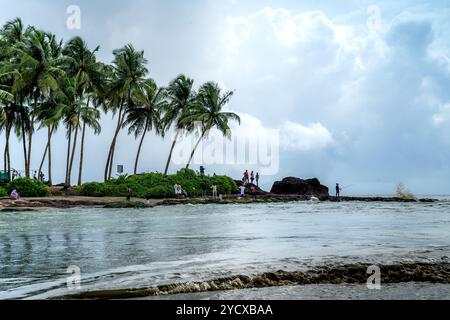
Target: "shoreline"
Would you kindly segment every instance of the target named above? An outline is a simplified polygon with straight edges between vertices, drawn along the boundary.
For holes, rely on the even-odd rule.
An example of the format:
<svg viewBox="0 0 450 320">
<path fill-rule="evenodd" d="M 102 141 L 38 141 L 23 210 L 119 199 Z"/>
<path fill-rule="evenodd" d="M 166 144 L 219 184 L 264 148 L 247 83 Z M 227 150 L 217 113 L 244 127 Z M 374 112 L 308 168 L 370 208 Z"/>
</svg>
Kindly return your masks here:
<svg viewBox="0 0 450 320">
<path fill-rule="evenodd" d="M 316 267 L 307 271 L 287 271 L 281 270 L 251 275 L 232 275 L 211 280 L 173 283 L 151 287 L 86 291 L 61 296 L 51 297 L 50 300 L 69 300 L 73 299 L 80 300 L 86 299 L 93 300 L 126 299 L 132 299 L 173 295 L 180 294 L 260 288 L 318 284 L 367 284 L 367 270 L 371 265 L 367 263 L 348 264 L 332 266 L 328 265 Z M 437 262 L 433 263 L 399 263 L 380 265 L 382 272 L 381 283 L 388 284 L 418 282 L 424 282 L 436 284 L 450 284 L 450 263 L 444 262 Z"/>
<path fill-rule="evenodd" d="M 318 200 L 311 200 L 311 196 L 297 195 L 288 195 L 267 194 L 257 196 L 256 200 L 247 195 L 241 199 L 234 196 L 224 196 L 222 200 L 215 200 L 211 197 L 205 198 L 196 197 L 190 198 L 177 198 L 151 199 L 133 198 L 129 201 L 122 197 L 92 197 L 69 195 L 71 196 L 54 196 L 34 198 L 22 198 L 15 201 L 8 198 L 0 198 L 0 212 L 34 211 L 55 208 L 61 209 L 76 208 L 88 208 L 92 207 L 113 209 L 114 208 L 150 208 L 160 206 L 211 204 L 234 204 L 267 203 L 292 202 L 351 202 L 355 201 L 366 202 L 376 202 L 431 203 L 440 201 L 432 198 L 408 199 L 398 197 L 362 196 L 343 196 L 338 199 L 334 196 L 324 197 Z"/>
</svg>

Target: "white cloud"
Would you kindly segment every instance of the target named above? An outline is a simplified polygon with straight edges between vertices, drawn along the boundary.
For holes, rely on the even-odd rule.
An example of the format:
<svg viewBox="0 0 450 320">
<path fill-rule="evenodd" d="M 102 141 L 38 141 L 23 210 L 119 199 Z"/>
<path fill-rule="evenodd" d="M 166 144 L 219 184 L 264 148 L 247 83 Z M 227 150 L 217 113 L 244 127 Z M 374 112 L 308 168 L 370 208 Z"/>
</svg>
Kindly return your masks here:
<svg viewBox="0 0 450 320">
<path fill-rule="evenodd" d="M 438 107 L 439 109 L 437 113 L 433 114 L 433 117 L 432 117 L 434 125 L 437 127 L 441 126 L 450 121 L 450 103 L 445 103 L 447 104 L 440 104 Z"/>
<path fill-rule="evenodd" d="M 288 151 L 307 151 L 324 148 L 333 143 L 333 136 L 326 127 L 319 123 L 313 123 L 306 126 L 298 123 L 288 121 L 284 123 L 281 132 L 281 146 Z"/>
</svg>

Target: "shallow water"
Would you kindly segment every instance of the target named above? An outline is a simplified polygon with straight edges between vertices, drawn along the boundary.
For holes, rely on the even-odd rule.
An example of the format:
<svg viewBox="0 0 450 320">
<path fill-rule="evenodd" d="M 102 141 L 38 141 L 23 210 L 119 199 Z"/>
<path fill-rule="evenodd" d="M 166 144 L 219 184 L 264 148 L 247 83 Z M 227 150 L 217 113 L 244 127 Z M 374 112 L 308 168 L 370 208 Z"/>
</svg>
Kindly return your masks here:
<svg viewBox="0 0 450 320">
<path fill-rule="evenodd" d="M 66 287 L 67 268 L 72 265 L 80 266 L 82 290 L 113 289 L 156 286 L 163 284 L 213 279 L 223 276 L 280 270 L 306 270 L 315 265 L 358 262 L 377 263 L 408 262 L 435 262 L 448 261 L 450 254 L 450 202 L 444 199 L 436 203 L 406 203 L 326 202 L 317 204 L 305 202 L 268 204 L 175 206 L 144 209 L 56 209 L 40 212 L 4 213 L 0 215 L 0 298 L 42 298 L 75 292 Z M 414 290 L 404 285 L 405 296 Z"/>
</svg>

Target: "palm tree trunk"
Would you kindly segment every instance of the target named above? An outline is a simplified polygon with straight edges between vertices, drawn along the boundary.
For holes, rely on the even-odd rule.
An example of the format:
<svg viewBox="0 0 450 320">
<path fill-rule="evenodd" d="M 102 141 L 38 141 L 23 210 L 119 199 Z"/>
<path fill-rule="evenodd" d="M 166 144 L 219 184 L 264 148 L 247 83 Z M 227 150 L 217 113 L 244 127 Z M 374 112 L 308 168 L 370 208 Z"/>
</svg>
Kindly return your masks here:
<svg viewBox="0 0 450 320">
<path fill-rule="evenodd" d="M 7 165 L 8 175 L 9 181 L 11 181 L 11 167 L 10 150 L 10 145 L 9 145 L 11 129 L 11 124 L 7 133 L 6 149 L 7 151 L 7 157 L 8 167 Z"/>
<path fill-rule="evenodd" d="M 29 129 L 28 146 L 28 160 L 27 158 L 28 168 L 27 177 L 30 177 L 31 161 L 31 155 L 32 139 L 34 131 L 34 127 L 35 113 L 36 112 L 32 111 L 31 122 L 29 125 Z M 37 97 L 36 95 L 34 102 L 34 110 L 38 109 L 37 108 Z"/>
<path fill-rule="evenodd" d="M 176 131 L 176 134 L 173 141 L 169 155 L 166 165 L 164 173 L 165 176 L 167 176 L 168 171 L 172 156 L 173 151 L 175 147 L 178 138 L 179 132 L 178 128 Z"/>
<path fill-rule="evenodd" d="M 38 176 L 39 178 L 42 171 L 42 168 L 44 164 L 46 156 L 47 156 L 48 148 L 48 142 L 50 138 L 48 133 L 48 140 L 42 157 L 38 171 Z"/>
<path fill-rule="evenodd" d="M 69 124 L 68 143 L 67 153 L 66 166 L 65 184 L 66 188 L 68 185 L 68 176 L 69 166 L 70 158 L 71 140 L 71 136 L 72 128 L 71 124 Z"/>
<path fill-rule="evenodd" d="M 108 176 L 108 180 L 110 180 L 111 179 L 113 164 L 114 157 L 116 144 L 117 144 L 117 140 L 118 134 L 119 134 L 125 120 L 126 115 L 125 111 L 122 116 L 122 119 L 118 128 L 118 130 L 115 137 L 113 146 L 111 154 L 111 160 L 110 158 L 111 163 L 110 164 Z"/>
<path fill-rule="evenodd" d="M 24 154 L 25 172 L 27 174 L 28 170 L 28 166 L 27 159 L 28 159 L 27 154 L 26 140 L 25 131 L 25 127 L 23 119 L 21 122 L 22 136 L 22 141 Z M 29 177 L 29 175 L 26 175 L 27 176 L 25 177 Z"/>
<path fill-rule="evenodd" d="M 71 184 L 71 177 L 73 164 L 75 152 L 76 150 L 77 141 L 78 133 L 78 124 L 75 129 L 75 132 L 73 141 L 73 145 L 70 162 L 68 173 L 68 184 L 67 184 L 70 188 Z"/>
<path fill-rule="evenodd" d="M 8 179 L 10 180 L 11 178 L 10 161 L 9 144 L 11 128 L 11 126 L 8 122 L 5 134 L 5 139 L 6 139 L 5 143 L 4 158 L 4 168 L 5 172 L 8 172 Z"/>
<path fill-rule="evenodd" d="M 199 139 L 194 147 L 194 149 L 193 149 L 188 162 L 186 166 L 186 169 L 188 169 L 190 165 L 191 161 L 192 161 L 195 154 L 196 150 L 198 147 L 200 143 L 204 137 L 206 133 L 206 131 L 205 129 L 202 133 L 201 137 Z"/>
<path fill-rule="evenodd" d="M 48 154 L 48 185 L 51 186 L 52 186 L 52 169 L 51 162 L 52 164 L 51 155 L 51 141 L 52 135 L 54 128 L 53 126 L 52 130 L 52 134 L 51 132 L 49 139 Z"/>
<path fill-rule="evenodd" d="M 39 178 L 42 171 L 42 168 L 44 164 L 45 159 L 50 148 L 51 137 L 53 132 L 53 128 L 50 128 L 50 126 L 47 127 L 48 133 L 47 131 L 48 137 L 48 139 L 40 165 L 38 172 L 38 176 Z"/>
<path fill-rule="evenodd" d="M 84 149 L 85 131 L 86 127 L 86 123 L 84 121 L 83 123 L 82 136 L 81 140 L 80 153 L 79 171 L 78 180 L 78 185 L 79 187 L 82 183 L 82 171 L 83 167 Z"/>
<path fill-rule="evenodd" d="M 104 177 L 104 179 L 105 183 L 110 175 L 112 165 L 113 149 L 115 146 L 115 142 L 121 126 L 122 111 L 122 107 L 121 105 L 119 112 L 117 125 L 116 130 L 111 143 L 107 160 L 105 168 Z"/>
<path fill-rule="evenodd" d="M 137 153 L 136 159 L 135 162 L 134 171 L 134 175 L 138 174 L 137 173 L 138 162 L 139 160 L 141 150 L 144 139 L 147 132 L 148 126 L 148 122 L 146 122 L 146 123 L 143 134 L 141 138 Z"/>
</svg>

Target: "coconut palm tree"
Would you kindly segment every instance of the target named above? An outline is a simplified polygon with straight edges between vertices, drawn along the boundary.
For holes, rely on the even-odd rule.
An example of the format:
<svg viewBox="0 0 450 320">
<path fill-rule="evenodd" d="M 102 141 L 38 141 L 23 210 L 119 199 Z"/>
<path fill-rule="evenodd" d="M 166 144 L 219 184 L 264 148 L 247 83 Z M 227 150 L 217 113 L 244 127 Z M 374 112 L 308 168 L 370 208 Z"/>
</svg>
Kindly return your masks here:
<svg viewBox="0 0 450 320">
<path fill-rule="evenodd" d="M 186 121 L 182 122 L 183 116 L 195 105 L 196 99 L 196 94 L 193 88 L 194 81 L 184 75 L 180 75 L 170 83 L 167 89 L 167 96 L 170 102 L 163 108 L 164 114 L 162 122 L 165 131 L 169 130 L 174 124 L 175 128 L 175 135 L 171 147 L 164 171 L 164 175 L 167 175 L 172 156 L 172 154 L 180 134 L 182 130 L 192 131 L 193 127 L 193 123 L 189 123 Z"/>
<path fill-rule="evenodd" d="M 18 91 L 24 91 L 27 93 L 28 107 L 28 111 L 30 119 L 27 130 L 28 136 L 28 151 L 25 168 L 27 177 L 30 176 L 31 155 L 32 141 L 34 130 L 34 125 L 38 104 L 50 96 L 50 92 L 58 90 L 58 79 L 65 74 L 61 67 L 62 63 L 62 59 L 55 52 L 61 45 L 56 42 L 54 35 L 34 29 L 33 28 L 29 35 L 24 41 L 19 43 L 18 48 L 20 59 L 18 66 L 20 70 L 20 76 L 15 78 L 13 87 Z"/>
<path fill-rule="evenodd" d="M 108 155 L 104 176 L 105 181 L 109 180 L 111 176 L 117 137 L 126 119 L 126 111 L 134 107 L 135 95 L 142 91 L 142 87 L 145 82 L 145 77 L 148 72 L 146 67 L 147 61 L 144 57 L 144 51 L 137 51 L 130 44 L 120 49 L 114 50 L 113 71 L 113 78 L 111 81 L 107 96 L 107 101 L 105 105 L 107 111 L 111 110 L 114 114 L 118 111 L 118 117 L 116 129 L 112 140 Z"/>
<path fill-rule="evenodd" d="M 222 134 L 228 138 L 232 137 L 229 125 L 229 120 L 236 120 L 240 125 L 240 117 L 236 114 L 232 112 L 226 112 L 222 110 L 229 102 L 234 93 L 231 90 L 222 94 L 219 85 L 213 82 L 207 82 L 200 87 L 195 104 L 184 116 L 181 120 L 181 123 L 191 124 L 192 123 L 201 123 L 201 133 L 199 138 L 193 149 L 186 167 L 188 168 L 200 143 L 207 135 L 210 130 L 214 128 L 218 129 Z"/>
<path fill-rule="evenodd" d="M 148 132 L 154 129 L 157 135 L 162 134 L 161 123 L 161 111 L 166 104 L 166 101 L 163 88 L 158 88 L 154 80 L 150 79 L 145 81 L 143 87 L 143 91 L 136 95 L 137 100 L 135 103 L 135 107 L 128 110 L 126 114 L 126 121 L 124 122 L 124 126 L 129 126 L 129 134 L 134 133 L 136 139 L 141 137 L 135 160 L 134 171 L 135 176 L 137 173 L 138 164 L 142 146 L 147 132 Z"/>
<path fill-rule="evenodd" d="M 23 109 L 23 93 L 20 93 L 13 89 L 14 78 L 20 74 L 18 67 L 20 59 L 17 48 L 21 44 L 31 31 L 31 27 L 25 28 L 20 18 L 15 19 L 7 22 L 0 30 L 0 95 L 5 103 L 3 107 L 3 117 L 6 141 L 4 155 L 4 168 L 10 173 L 11 169 L 9 144 L 10 134 L 13 129 L 18 136 L 23 132 L 24 159 L 26 164 L 27 159 L 25 135 L 25 128 L 27 120 L 22 118 L 25 113 Z"/>
<path fill-rule="evenodd" d="M 82 132 L 80 151 L 80 158 L 78 180 L 78 184 L 81 184 L 81 180 L 84 154 L 84 146 L 86 126 L 85 120 L 89 122 L 87 125 L 94 128 L 95 133 L 100 132 L 98 120 L 100 113 L 92 110 L 91 103 L 92 94 L 97 88 L 103 84 L 104 77 L 101 71 L 99 64 L 96 60 L 95 54 L 99 49 L 98 45 L 93 51 L 89 50 L 87 44 L 82 38 L 77 36 L 70 40 L 65 46 L 63 50 L 66 59 L 65 68 L 67 75 L 75 80 L 75 89 L 78 99 L 85 102 L 85 106 L 79 109 L 79 113 L 77 117 L 80 122 L 80 126 L 75 126 L 75 136 L 72 154 L 70 158 L 69 168 L 72 169 L 79 128 Z"/>
</svg>

